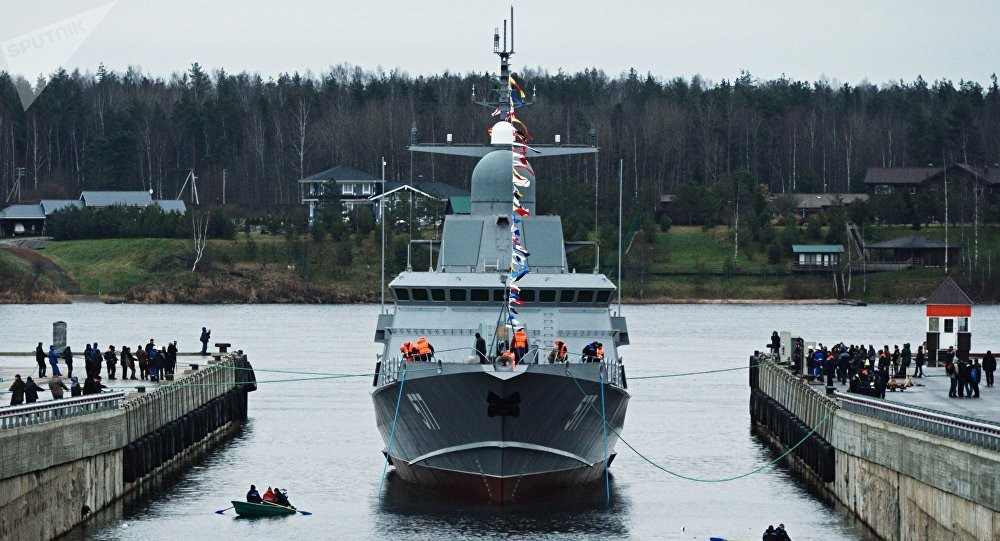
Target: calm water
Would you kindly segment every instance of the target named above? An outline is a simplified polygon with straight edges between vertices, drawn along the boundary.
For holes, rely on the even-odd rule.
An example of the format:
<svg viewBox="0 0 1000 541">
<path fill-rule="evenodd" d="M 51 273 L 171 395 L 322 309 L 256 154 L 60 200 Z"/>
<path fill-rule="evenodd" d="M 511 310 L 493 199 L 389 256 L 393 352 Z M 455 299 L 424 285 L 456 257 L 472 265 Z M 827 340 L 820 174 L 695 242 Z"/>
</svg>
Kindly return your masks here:
<svg viewBox="0 0 1000 541">
<path fill-rule="evenodd" d="M 869 534 L 849 516 L 817 497 L 810 488 L 781 466 L 729 483 L 695 483 L 659 473 L 622 445 L 613 466 L 612 508 L 603 508 L 603 487 L 580 489 L 555 501 L 509 507 L 480 506 L 432 497 L 389 477 L 382 507 L 376 501 L 383 459 L 369 394 L 371 378 L 266 383 L 295 376 L 259 370 L 260 390 L 250 395 L 250 420 L 237 436 L 210 452 L 203 461 L 169 480 L 147 500 L 77 531 L 71 537 L 114 540 L 232 538 L 306 539 L 436 538 L 573 539 L 637 538 L 644 539 L 757 539 L 768 524 L 785 523 L 793 539 L 867 539 Z M 195 350 L 201 325 L 213 328 L 213 340 L 228 341 L 247 351 L 256 369 L 363 373 L 373 370 L 377 348 L 372 342 L 377 306 L 147 306 L 82 304 L 66 306 L 0 306 L 0 350 L 28 350 L 51 334 L 51 321 L 67 320 L 71 345 L 81 348 L 86 340 L 130 344 L 178 339 L 182 351 Z M 920 343 L 924 322 L 923 307 L 662 305 L 624 307 L 634 344 L 622 350 L 630 376 L 743 366 L 754 348 L 761 349 L 773 329 L 786 329 L 825 342 Z M 746 371 L 710 375 L 630 382 L 631 401 L 623 435 L 653 460 L 672 470 L 695 477 L 722 478 L 750 470 L 776 457 L 750 430 Z M 211 512 L 243 497 L 250 483 L 287 487 L 293 503 L 314 515 L 243 521 Z M 976 307 L 976 330 L 995 329 L 1000 322 L 1000 308 Z"/>
</svg>

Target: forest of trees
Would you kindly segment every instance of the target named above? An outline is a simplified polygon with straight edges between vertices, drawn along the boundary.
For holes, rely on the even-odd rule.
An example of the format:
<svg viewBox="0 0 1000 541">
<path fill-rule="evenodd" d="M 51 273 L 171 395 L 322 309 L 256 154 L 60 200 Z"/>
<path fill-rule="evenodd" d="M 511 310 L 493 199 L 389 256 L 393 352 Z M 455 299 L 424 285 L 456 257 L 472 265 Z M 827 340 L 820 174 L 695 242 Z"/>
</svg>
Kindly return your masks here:
<svg viewBox="0 0 1000 541">
<path fill-rule="evenodd" d="M 473 86 L 481 99 L 492 83 L 489 73 L 424 77 L 340 65 L 319 76 L 295 74 L 266 79 L 254 74 L 209 73 L 197 64 L 165 80 L 132 69 L 120 74 L 101 68 L 94 74 L 58 71 L 26 113 L 16 96 L 16 78 L 0 71 L 0 190 L 5 197 L 13 184 L 17 168 L 24 168 L 23 198 L 74 197 L 83 189 L 154 190 L 156 198 L 173 198 L 191 167 L 198 173 L 202 202 L 221 202 L 223 169 L 227 179 L 226 201 L 259 213 L 299 203 L 297 179 L 339 163 L 378 174 L 380 156 L 387 156 L 387 178 L 404 180 L 419 175 L 467 188 L 474 159 L 407 154 L 413 124 L 418 142 L 443 142 L 449 132 L 456 142 L 484 142 L 490 112 L 470 103 Z M 1000 89 L 995 75 L 987 88 L 973 82 L 925 81 L 848 85 L 781 79 L 762 81 L 745 72 L 735 79 L 711 83 L 698 78 L 665 80 L 631 71 L 614 78 L 596 69 L 573 74 L 527 69 L 516 75 L 526 90 L 537 90 L 537 103 L 520 114 L 539 143 L 549 143 L 560 133 L 564 142 L 599 144 L 600 155 L 535 160 L 541 213 L 561 213 L 587 229 L 594 223 L 595 175 L 601 196 L 616 200 L 619 158 L 624 161 L 626 211 L 633 216 L 653 213 L 659 195 L 727 185 L 735 175 L 749 185 L 764 185 L 770 193 L 860 191 L 867 166 L 908 166 L 960 162 L 981 166 L 1000 162 Z"/>
</svg>

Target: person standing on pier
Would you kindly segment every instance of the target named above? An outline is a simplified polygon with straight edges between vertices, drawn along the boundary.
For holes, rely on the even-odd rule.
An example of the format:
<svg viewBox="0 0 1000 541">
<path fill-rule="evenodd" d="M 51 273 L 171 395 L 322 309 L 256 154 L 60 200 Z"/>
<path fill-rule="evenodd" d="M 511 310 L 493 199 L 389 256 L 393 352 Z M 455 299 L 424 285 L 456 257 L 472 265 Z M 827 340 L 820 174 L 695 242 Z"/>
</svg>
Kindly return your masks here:
<svg viewBox="0 0 1000 541">
<path fill-rule="evenodd" d="M 901 356 L 900 367 L 900 377 L 906 377 L 911 363 L 912 355 L 909 343 L 904 343 L 904 344 Z"/>
<path fill-rule="evenodd" d="M 924 377 L 923 371 L 923 367 L 926 361 L 926 356 L 924 352 L 923 346 L 918 346 L 918 348 L 915 360 L 915 369 L 913 375 L 915 377 Z"/>
<path fill-rule="evenodd" d="M 44 351 L 42 346 L 42 342 L 39 342 L 36 348 L 35 353 L 36 361 L 38 368 L 39 377 L 45 377 L 46 373 L 46 355 Z"/>
<path fill-rule="evenodd" d="M 995 356 L 992 354 L 991 350 L 987 350 L 986 354 L 983 359 L 982 365 L 982 369 L 985 374 L 987 387 L 993 387 L 994 381 L 994 374 L 997 364 Z"/>
<path fill-rule="evenodd" d="M 62 399 L 64 396 L 64 391 L 69 389 L 63 382 L 60 376 L 53 374 L 48 383 L 49 391 L 51 392 L 53 400 Z"/>
<path fill-rule="evenodd" d="M 964 397 L 968 395 L 971 396 L 971 389 L 969 389 L 969 367 L 967 362 L 960 359 L 957 364 L 956 368 L 958 377 L 958 397 Z"/>
<path fill-rule="evenodd" d="M 25 401 L 29 404 L 37 402 L 38 398 L 38 392 L 44 392 L 44 389 L 37 385 L 33 379 L 29 376 L 24 384 Z"/>
<path fill-rule="evenodd" d="M 207 329 L 206 327 L 202 327 L 202 331 L 199 339 L 202 344 L 202 349 L 200 354 L 204 356 L 208 355 L 207 349 L 211 334 L 211 330 Z"/>
<path fill-rule="evenodd" d="M 958 392 L 958 374 L 957 369 L 953 361 L 946 358 L 945 370 L 950 379 L 949 397 L 958 397 L 957 390 Z"/>
<path fill-rule="evenodd" d="M 24 400 L 25 388 L 25 383 L 21 379 L 20 374 L 16 374 L 13 384 L 9 388 L 9 392 L 11 392 L 11 398 L 10 405 L 13 406 L 22 404 Z"/>
<path fill-rule="evenodd" d="M 114 346 L 110 345 L 107 350 L 104 354 L 104 358 L 106 365 L 108 375 L 110 380 L 115 380 L 116 371 L 116 367 L 118 360 L 116 355 Z"/>
<path fill-rule="evenodd" d="M 136 355 L 140 372 L 140 379 L 144 380 L 148 379 L 149 373 L 147 352 L 141 345 L 136 347 Z"/>
<path fill-rule="evenodd" d="M 167 374 L 173 376 L 176 364 L 178 349 L 176 345 L 177 341 L 169 342 L 167 349 L 166 364 L 166 370 Z"/>
<path fill-rule="evenodd" d="M 980 398 L 979 385 L 981 378 L 982 369 L 979 364 L 978 359 L 972 361 L 970 368 L 969 397 Z"/>
<path fill-rule="evenodd" d="M 68 373 L 66 376 L 72 378 L 73 364 L 73 354 L 70 346 L 68 344 L 62 352 L 62 357 L 66 364 Z"/>
<path fill-rule="evenodd" d="M 58 367 L 58 360 L 59 356 L 55 350 L 54 345 L 50 345 L 49 350 L 47 357 L 52 369 L 52 376 L 61 376 L 61 373 Z"/>
</svg>

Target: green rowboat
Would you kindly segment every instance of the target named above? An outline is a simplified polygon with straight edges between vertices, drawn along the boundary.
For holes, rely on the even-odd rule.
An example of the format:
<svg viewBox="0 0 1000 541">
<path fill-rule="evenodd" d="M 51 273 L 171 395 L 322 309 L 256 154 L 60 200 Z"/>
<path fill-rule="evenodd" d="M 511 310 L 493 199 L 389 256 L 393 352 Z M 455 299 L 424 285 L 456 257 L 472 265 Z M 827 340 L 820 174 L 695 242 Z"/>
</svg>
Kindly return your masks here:
<svg viewBox="0 0 1000 541">
<path fill-rule="evenodd" d="M 291 515 L 296 513 L 296 509 L 275 504 L 259 504 L 242 501 L 233 500 L 231 502 L 236 513 L 241 516 L 255 517 L 256 516 L 272 516 Z"/>
</svg>

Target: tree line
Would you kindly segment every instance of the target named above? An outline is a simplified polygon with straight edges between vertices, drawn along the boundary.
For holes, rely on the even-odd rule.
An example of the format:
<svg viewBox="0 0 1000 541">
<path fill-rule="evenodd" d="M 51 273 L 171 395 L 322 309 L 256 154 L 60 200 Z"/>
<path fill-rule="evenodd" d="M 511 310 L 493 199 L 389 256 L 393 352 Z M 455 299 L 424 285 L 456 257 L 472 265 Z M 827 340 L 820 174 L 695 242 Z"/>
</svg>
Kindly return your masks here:
<svg viewBox="0 0 1000 541">
<path fill-rule="evenodd" d="M 298 179 L 339 163 L 379 174 L 381 156 L 386 156 L 388 179 L 433 178 L 467 189 L 475 159 L 408 154 L 412 127 L 418 142 L 443 142 L 450 132 L 456 142 L 484 142 L 490 112 L 471 104 L 473 87 L 481 99 L 495 81 L 490 73 L 445 73 L 426 77 L 340 64 L 321 74 L 283 74 L 272 79 L 249 73 L 209 72 L 197 64 L 164 79 L 133 69 L 117 72 L 100 67 L 95 74 L 58 70 L 45 79 L 45 89 L 25 113 L 16 94 L 19 76 L 0 72 L 0 191 L 7 195 L 21 168 L 24 197 L 76 197 L 82 189 L 153 190 L 156 198 L 174 198 L 189 170 L 195 169 L 203 201 L 235 204 L 263 213 L 299 203 Z M 541 213 L 559 213 L 589 231 L 617 196 L 620 159 L 624 179 L 626 212 L 632 217 L 654 213 L 659 194 L 701 191 L 718 194 L 708 206 L 731 202 L 742 193 L 732 185 L 737 176 L 774 194 L 860 191 L 866 168 L 873 166 L 914 166 L 960 162 L 980 166 L 1000 162 L 1000 92 L 995 75 L 986 88 L 976 82 L 941 80 L 849 85 L 827 81 L 759 80 L 748 73 L 714 83 L 698 77 L 665 79 L 631 70 L 615 77 L 595 68 L 573 74 L 526 68 L 515 75 L 529 93 L 537 95 L 536 103 L 519 114 L 539 143 L 549 143 L 557 133 L 564 141 L 599 145 L 598 155 L 535 160 Z"/>
</svg>

